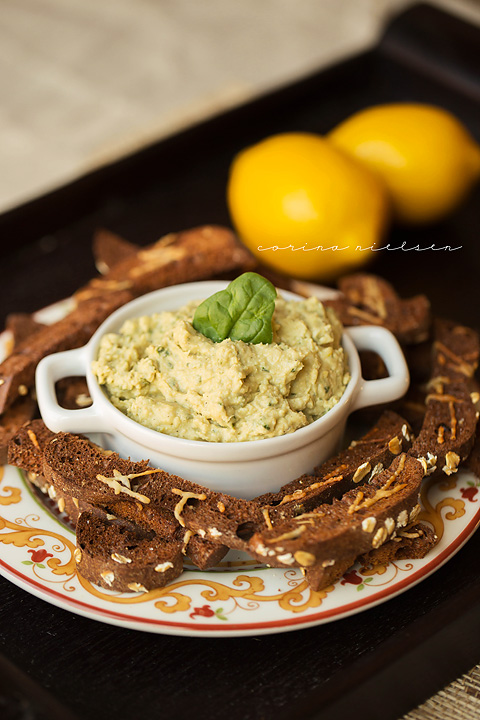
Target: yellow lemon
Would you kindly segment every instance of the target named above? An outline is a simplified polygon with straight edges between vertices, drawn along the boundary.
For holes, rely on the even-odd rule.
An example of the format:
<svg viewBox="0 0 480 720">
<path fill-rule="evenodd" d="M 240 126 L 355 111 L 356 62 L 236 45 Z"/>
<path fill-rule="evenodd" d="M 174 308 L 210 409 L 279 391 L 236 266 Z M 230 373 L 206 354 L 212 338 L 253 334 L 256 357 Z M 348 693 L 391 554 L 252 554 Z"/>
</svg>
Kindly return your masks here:
<svg viewBox="0 0 480 720">
<path fill-rule="evenodd" d="M 384 184 L 375 174 L 319 136 L 306 133 L 285 133 L 268 138 L 242 151 L 233 161 L 230 172 L 227 194 L 231 217 L 241 239 L 260 260 L 281 272 L 305 279 L 325 280 L 366 263 L 373 254 L 368 248 L 379 242 L 387 221 L 389 204 Z"/>
<path fill-rule="evenodd" d="M 328 135 L 328 139 L 338 148 L 349 153 L 382 177 L 391 194 L 394 213 L 399 220 L 409 223 L 424 223 L 437 221 L 457 207 L 462 201 L 480 174 L 480 148 L 462 124 L 451 114 L 441 108 L 427 105 L 402 103 L 373 107 L 359 112 L 340 124 Z"/>
</svg>

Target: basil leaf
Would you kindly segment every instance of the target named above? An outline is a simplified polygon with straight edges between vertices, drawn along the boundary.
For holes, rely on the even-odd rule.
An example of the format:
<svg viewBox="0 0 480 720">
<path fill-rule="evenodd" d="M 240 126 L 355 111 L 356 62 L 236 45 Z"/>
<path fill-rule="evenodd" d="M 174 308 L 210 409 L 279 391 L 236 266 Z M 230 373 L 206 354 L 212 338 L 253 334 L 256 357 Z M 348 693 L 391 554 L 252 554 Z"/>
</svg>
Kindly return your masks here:
<svg viewBox="0 0 480 720">
<path fill-rule="evenodd" d="M 275 306 L 276 290 L 272 283 L 256 273 L 248 272 L 243 274 L 230 283 L 226 289 L 218 292 L 205 300 L 198 306 L 193 319 L 193 326 L 196 330 L 215 342 L 220 342 L 228 337 L 233 340 L 240 340 L 247 343 L 271 343 L 273 338 L 272 319 Z"/>
</svg>

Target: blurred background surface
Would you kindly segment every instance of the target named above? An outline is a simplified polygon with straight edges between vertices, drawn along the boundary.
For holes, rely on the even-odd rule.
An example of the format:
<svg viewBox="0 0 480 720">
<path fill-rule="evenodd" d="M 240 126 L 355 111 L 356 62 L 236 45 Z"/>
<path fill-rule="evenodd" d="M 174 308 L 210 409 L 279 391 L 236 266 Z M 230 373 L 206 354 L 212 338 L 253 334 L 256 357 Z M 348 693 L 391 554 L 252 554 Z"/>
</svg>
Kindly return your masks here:
<svg viewBox="0 0 480 720">
<path fill-rule="evenodd" d="M 204 0 L 67 0 L 0 0 L 0 82 L 2 101 L 0 109 L 0 212 L 26 201 L 155 140 L 209 116 L 353 54 L 374 43 L 390 16 L 415 3 L 408 0 Z M 480 3 L 476 0 L 431 0 L 434 4 L 480 25 Z"/>
</svg>

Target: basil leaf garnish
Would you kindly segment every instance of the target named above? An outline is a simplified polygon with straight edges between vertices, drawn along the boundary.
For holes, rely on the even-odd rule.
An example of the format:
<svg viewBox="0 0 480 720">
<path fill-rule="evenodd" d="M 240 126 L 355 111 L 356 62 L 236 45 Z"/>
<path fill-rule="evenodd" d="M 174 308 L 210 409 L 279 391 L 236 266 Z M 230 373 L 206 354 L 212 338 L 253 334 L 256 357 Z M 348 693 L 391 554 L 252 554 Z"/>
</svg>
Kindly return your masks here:
<svg viewBox="0 0 480 720">
<path fill-rule="evenodd" d="M 225 339 L 240 340 L 246 343 L 271 343 L 273 338 L 272 319 L 275 306 L 276 290 L 271 282 L 254 272 L 248 272 L 243 274 L 230 283 L 227 288 L 216 293 L 202 302 L 197 308 L 193 320 L 193 328 L 215 342 L 220 342 Z"/>
</svg>

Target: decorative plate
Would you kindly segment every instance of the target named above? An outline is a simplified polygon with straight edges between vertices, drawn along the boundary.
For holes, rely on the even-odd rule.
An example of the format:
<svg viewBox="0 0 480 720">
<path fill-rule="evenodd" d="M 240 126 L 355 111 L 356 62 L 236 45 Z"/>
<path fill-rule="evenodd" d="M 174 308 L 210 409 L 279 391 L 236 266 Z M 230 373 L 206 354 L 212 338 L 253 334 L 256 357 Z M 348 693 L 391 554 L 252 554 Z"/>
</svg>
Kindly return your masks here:
<svg viewBox="0 0 480 720">
<path fill-rule="evenodd" d="M 168 634 L 194 636 L 231 636 L 269 634 L 308 627 L 344 617 L 371 607 L 397 595 L 425 578 L 453 556 L 473 533 L 480 521 L 480 482 L 466 472 L 439 479 L 426 478 L 422 493 L 422 512 L 419 518 L 431 522 L 439 539 L 438 544 L 424 559 L 395 561 L 386 566 L 362 567 L 357 564 L 335 584 L 319 592 L 311 591 L 299 570 L 268 569 L 243 555 L 230 553 L 216 569 L 207 572 L 189 568 L 175 581 L 164 588 L 144 593 L 113 593 L 97 587 L 76 574 L 74 556 L 75 532 L 67 526 L 68 518 L 59 514 L 54 501 L 34 494 L 18 469 L 5 466 L 0 483 L 0 572 L 14 583 L 40 598 L 66 609 L 93 619 L 135 629 Z"/>
<path fill-rule="evenodd" d="M 66 516 L 60 514 L 54 500 L 31 490 L 30 485 L 18 469 L 8 466 L 0 470 L 0 574 L 32 594 L 67 610 L 100 621 L 134 629 L 167 634 L 193 636 L 245 636 L 282 632 L 321 624 L 362 611 L 397 595 L 423 580 L 453 556 L 471 536 L 480 522 L 480 482 L 471 474 L 462 470 L 450 477 L 426 478 L 421 495 L 422 512 L 418 518 L 432 524 L 439 542 L 424 559 L 395 561 L 389 564 L 370 567 L 354 566 L 336 584 L 318 592 L 312 591 L 299 570 L 266 568 L 245 555 L 231 551 L 216 569 L 202 572 L 190 565 L 176 581 L 163 588 L 144 593 L 116 593 L 104 590 L 77 575 L 74 557 L 75 533 Z M 45 309 L 35 316 L 40 322 L 53 322 L 69 310 L 67 301 Z M 9 337 L 5 332 L 0 338 L 0 357 L 9 351 Z"/>
</svg>

